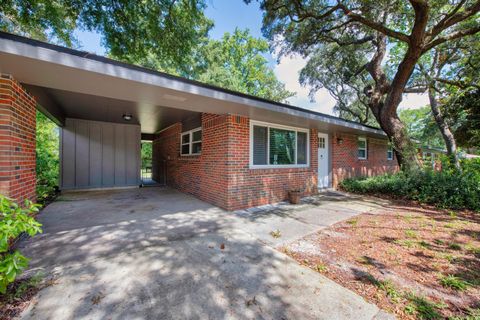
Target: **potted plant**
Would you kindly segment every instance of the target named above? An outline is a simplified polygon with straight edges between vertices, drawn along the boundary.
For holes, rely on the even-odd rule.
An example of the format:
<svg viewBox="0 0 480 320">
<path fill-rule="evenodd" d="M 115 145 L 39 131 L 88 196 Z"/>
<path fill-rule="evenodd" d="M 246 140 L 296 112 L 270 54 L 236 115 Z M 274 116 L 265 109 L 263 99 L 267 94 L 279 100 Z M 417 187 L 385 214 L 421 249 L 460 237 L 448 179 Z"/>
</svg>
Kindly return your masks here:
<svg viewBox="0 0 480 320">
<path fill-rule="evenodd" d="M 292 204 L 299 204 L 302 195 L 302 191 L 299 189 L 292 189 L 291 191 L 290 189 L 288 193 L 289 201 Z"/>
</svg>

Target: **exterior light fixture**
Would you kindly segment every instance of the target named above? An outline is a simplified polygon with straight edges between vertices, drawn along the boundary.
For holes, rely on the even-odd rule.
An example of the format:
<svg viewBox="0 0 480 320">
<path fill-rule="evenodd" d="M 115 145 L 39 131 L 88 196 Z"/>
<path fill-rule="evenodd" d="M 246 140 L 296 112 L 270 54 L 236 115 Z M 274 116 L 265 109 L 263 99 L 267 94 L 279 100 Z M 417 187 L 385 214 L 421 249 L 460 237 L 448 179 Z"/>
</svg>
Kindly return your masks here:
<svg viewBox="0 0 480 320">
<path fill-rule="evenodd" d="M 122 116 L 125 121 L 129 121 L 133 119 L 131 118 L 133 118 L 131 114 L 127 113 L 125 114 L 122 115 Z"/>
<path fill-rule="evenodd" d="M 337 137 L 337 144 L 341 145 L 342 143 L 343 145 L 343 141 L 344 141 L 342 137 Z"/>
</svg>

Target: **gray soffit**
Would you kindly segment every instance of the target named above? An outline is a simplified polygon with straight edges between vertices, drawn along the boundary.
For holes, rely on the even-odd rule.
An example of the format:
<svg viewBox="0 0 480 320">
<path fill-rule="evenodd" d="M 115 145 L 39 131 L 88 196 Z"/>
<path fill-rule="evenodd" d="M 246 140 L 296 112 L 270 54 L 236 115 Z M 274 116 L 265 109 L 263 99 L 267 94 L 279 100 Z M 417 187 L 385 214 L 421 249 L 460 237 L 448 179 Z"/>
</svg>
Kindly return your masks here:
<svg viewBox="0 0 480 320">
<path fill-rule="evenodd" d="M 2 32 L 0 32 L 0 72 L 12 74 L 21 83 L 54 90 L 50 95 L 56 101 L 55 92 L 69 92 L 73 95 L 67 98 L 74 99 L 73 94 L 80 94 L 133 103 L 138 112 L 144 114 L 144 118 L 152 120 L 148 124 L 138 117 L 143 133 L 153 133 L 166 126 L 169 121 L 159 124 L 153 124 L 153 117 L 146 116 L 156 108 L 180 109 L 189 112 L 205 112 L 223 114 L 229 113 L 247 116 L 256 120 L 274 122 L 280 124 L 315 128 L 327 132 L 341 131 L 382 137 L 386 136 L 382 130 L 332 116 L 285 104 L 275 102 L 205 84 L 195 81 L 120 62 L 100 56 Z M 88 113 L 102 112 L 101 107 L 91 106 Z M 77 110 L 79 116 L 86 115 L 88 111 Z M 61 105 L 66 117 L 70 116 L 64 105 Z"/>
</svg>

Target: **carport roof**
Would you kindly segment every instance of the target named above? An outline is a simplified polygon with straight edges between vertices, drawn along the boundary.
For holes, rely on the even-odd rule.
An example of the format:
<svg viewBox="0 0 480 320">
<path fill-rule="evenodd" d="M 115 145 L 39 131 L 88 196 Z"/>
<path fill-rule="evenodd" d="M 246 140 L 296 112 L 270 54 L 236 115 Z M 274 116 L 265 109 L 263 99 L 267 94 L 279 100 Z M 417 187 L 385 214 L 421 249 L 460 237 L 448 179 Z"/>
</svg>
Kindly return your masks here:
<svg viewBox="0 0 480 320">
<path fill-rule="evenodd" d="M 153 133 L 180 119 L 190 116 L 196 112 L 227 113 L 244 115 L 256 120 L 276 122 L 283 124 L 314 127 L 324 131 L 349 131 L 377 136 L 386 136 L 381 129 L 291 105 L 277 102 L 207 84 L 193 80 L 122 62 L 87 52 L 64 47 L 0 31 L 0 72 L 12 74 L 17 80 L 29 87 L 35 96 L 40 96 L 44 110 L 59 123 L 63 123 L 64 117 L 71 117 L 65 98 L 71 96 L 73 100 L 79 101 L 78 95 L 83 95 L 87 101 L 99 103 L 103 99 L 110 99 L 112 104 L 130 103 L 140 124 L 144 133 Z M 155 108 L 163 110 L 158 117 L 147 116 L 147 111 L 153 114 Z M 86 110 L 84 118 L 89 118 L 88 114 L 95 120 L 107 120 L 92 116 L 92 110 Z M 99 106 L 94 113 L 102 114 Z M 153 126 L 153 119 L 158 124 Z M 62 104 L 57 103 L 61 97 Z M 123 110 L 129 109 L 125 105 Z"/>
</svg>

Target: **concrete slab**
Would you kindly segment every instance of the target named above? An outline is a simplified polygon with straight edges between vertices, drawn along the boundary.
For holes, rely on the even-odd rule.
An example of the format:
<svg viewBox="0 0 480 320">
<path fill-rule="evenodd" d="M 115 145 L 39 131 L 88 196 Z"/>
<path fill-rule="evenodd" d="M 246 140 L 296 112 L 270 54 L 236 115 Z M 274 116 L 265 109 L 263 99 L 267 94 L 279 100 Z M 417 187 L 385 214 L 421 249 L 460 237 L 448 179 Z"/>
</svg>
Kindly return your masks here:
<svg viewBox="0 0 480 320">
<path fill-rule="evenodd" d="M 146 188 L 142 189 L 67 194 L 49 206 L 39 215 L 46 233 L 21 243 L 23 252 L 31 258 L 31 272 L 41 270 L 56 279 L 53 285 L 40 291 L 37 298 L 23 314 L 22 319 L 351 319 L 373 319 L 382 314 L 376 306 L 365 301 L 359 296 L 317 273 L 298 264 L 287 256 L 260 242 L 245 223 L 249 219 L 227 212 L 169 188 Z M 316 218 L 313 212 L 295 221 L 309 221 Z"/>
<path fill-rule="evenodd" d="M 338 192 L 326 191 L 314 196 L 302 199 L 302 203 L 298 205 L 294 205 L 284 202 L 273 205 L 259 207 L 236 211 L 234 212 L 238 217 L 242 218 L 241 222 L 237 227 L 242 229 L 261 241 L 273 247 L 278 247 L 295 240 L 302 238 L 311 233 L 325 228 L 359 214 L 373 211 L 383 206 L 388 206 L 388 201 L 379 199 L 374 201 L 370 198 L 366 198 L 359 196 Z M 277 238 L 272 237 L 271 232 L 279 230 L 281 236 Z"/>
</svg>

